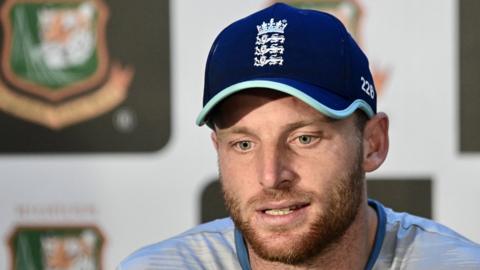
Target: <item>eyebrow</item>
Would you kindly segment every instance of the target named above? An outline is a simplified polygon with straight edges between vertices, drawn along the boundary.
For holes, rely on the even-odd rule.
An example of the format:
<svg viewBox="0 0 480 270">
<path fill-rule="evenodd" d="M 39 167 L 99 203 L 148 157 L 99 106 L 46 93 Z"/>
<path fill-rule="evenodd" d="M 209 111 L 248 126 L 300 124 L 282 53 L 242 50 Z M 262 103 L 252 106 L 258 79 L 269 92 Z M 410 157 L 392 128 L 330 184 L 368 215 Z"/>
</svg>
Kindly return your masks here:
<svg viewBox="0 0 480 270">
<path fill-rule="evenodd" d="M 228 134 L 226 133 L 235 134 L 241 134 L 254 135 L 254 133 L 250 129 L 246 127 L 241 126 L 239 127 L 234 127 L 227 129 L 222 129 L 224 130 L 219 129 L 218 128 L 217 133 L 222 134 Z"/>
<path fill-rule="evenodd" d="M 316 118 L 313 120 L 309 121 L 305 121 L 303 120 L 287 124 L 284 126 L 284 130 L 288 132 L 307 126 L 312 125 L 319 122 L 326 123 L 330 123 L 335 121 L 337 120 L 332 118 L 326 117 L 322 118 Z M 224 134 L 244 134 L 252 136 L 255 136 L 254 132 L 249 128 L 243 126 L 239 126 L 237 127 L 233 127 L 229 129 L 225 130 L 217 130 L 217 133 Z"/>
<path fill-rule="evenodd" d="M 331 123 L 335 121 L 337 119 L 333 119 L 328 117 L 324 117 L 320 118 L 316 118 L 312 120 L 306 121 L 300 120 L 302 121 L 295 122 L 285 125 L 285 130 L 290 132 L 291 131 L 304 127 L 312 125 L 315 125 L 319 123 Z"/>
<path fill-rule="evenodd" d="M 298 121 L 300 122 L 296 122 L 285 125 L 285 129 L 288 131 L 292 131 L 302 127 L 308 126 L 313 124 L 317 122 L 318 121 Z"/>
</svg>

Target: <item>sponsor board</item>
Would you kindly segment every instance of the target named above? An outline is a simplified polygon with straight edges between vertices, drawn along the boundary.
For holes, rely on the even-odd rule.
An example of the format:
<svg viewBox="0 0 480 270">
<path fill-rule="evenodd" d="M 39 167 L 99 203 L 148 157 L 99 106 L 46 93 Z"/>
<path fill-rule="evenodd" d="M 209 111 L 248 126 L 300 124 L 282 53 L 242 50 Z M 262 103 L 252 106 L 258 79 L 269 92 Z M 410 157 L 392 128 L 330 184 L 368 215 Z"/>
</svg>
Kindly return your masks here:
<svg viewBox="0 0 480 270">
<path fill-rule="evenodd" d="M 169 1 L 145 1 L 140 5 L 124 0 L 113 1 L 97 0 L 5 0 L 1 4 L 2 37 L 0 91 L 0 124 L 7 127 L 0 145 L 0 152 L 92 152 L 153 151 L 161 149 L 168 141 L 170 133 Z M 163 16 L 147 16 L 154 11 Z"/>
<path fill-rule="evenodd" d="M 42 270 L 98 270 L 102 269 L 102 252 L 105 240 L 99 229 L 95 226 L 88 225 L 82 226 L 17 226 L 9 238 L 9 245 L 11 256 L 11 270 L 37 269 Z"/>
</svg>

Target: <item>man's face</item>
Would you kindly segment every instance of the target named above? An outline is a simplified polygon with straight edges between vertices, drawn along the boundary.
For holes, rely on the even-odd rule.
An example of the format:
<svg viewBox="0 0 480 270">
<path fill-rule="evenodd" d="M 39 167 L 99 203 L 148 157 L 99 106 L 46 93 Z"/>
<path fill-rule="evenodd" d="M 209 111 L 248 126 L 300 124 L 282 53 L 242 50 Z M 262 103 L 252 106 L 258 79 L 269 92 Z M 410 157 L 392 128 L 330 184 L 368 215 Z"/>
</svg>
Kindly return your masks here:
<svg viewBox="0 0 480 270">
<path fill-rule="evenodd" d="M 230 97 L 221 104 L 215 116 L 216 129 L 212 136 L 217 148 L 222 186 L 227 207 L 236 225 L 242 232 L 250 248 L 263 259 L 291 264 L 297 264 L 305 262 L 322 252 L 341 237 L 354 220 L 364 192 L 363 181 L 361 136 L 355 125 L 355 120 L 353 116 L 343 120 L 331 120 L 304 103 L 293 97 L 266 90 L 248 90 Z"/>
</svg>

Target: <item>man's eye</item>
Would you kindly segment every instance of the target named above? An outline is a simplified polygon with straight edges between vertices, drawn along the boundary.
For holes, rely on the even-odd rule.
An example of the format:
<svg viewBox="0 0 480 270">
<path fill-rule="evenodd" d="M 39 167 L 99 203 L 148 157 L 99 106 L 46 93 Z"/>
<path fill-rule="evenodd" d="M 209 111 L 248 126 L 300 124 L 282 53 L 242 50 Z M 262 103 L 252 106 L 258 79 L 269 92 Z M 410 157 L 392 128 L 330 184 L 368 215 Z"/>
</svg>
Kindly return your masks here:
<svg viewBox="0 0 480 270">
<path fill-rule="evenodd" d="M 240 150 L 244 151 L 247 151 L 251 149 L 252 147 L 252 142 L 250 141 L 241 141 L 236 143 L 236 148 L 237 146 Z"/>
<path fill-rule="evenodd" d="M 300 144 L 305 144 L 303 145 L 309 144 L 313 141 L 313 137 L 308 135 L 302 135 L 298 137 L 298 140 Z"/>
</svg>

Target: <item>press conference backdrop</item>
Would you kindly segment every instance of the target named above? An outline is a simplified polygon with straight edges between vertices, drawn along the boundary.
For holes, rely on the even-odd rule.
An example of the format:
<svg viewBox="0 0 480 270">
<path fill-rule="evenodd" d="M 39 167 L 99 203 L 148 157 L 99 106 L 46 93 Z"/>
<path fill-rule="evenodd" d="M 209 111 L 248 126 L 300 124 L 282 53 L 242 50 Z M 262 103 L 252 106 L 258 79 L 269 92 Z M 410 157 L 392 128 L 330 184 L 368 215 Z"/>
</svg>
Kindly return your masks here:
<svg viewBox="0 0 480 270">
<path fill-rule="evenodd" d="M 120 260 L 139 247 L 177 234 L 202 221 L 225 216 L 216 173 L 216 157 L 210 141 L 208 128 L 197 128 L 194 122 L 201 105 L 205 61 L 211 44 L 218 32 L 231 22 L 272 3 L 267 0 L 209 0 L 203 1 L 183 0 L 167 1 L 79 0 L 63 1 L 1 0 L 1 14 L 0 139 L 0 269 L 73 269 L 80 258 L 88 269 L 114 269 Z M 476 0 L 415 0 L 393 1 L 371 0 L 291 0 L 293 5 L 326 10 L 341 18 L 369 56 L 379 97 L 379 109 L 390 116 L 391 147 L 388 159 L 379 170 L 367 176 L 370 196 L 398 209 L 433 218 L 480 243 L 480 216 L 478 212 L 480 186 L 479 105 L 478 75 L 480 36 L 478 32 L 480 5 Z"/>
</svg>

